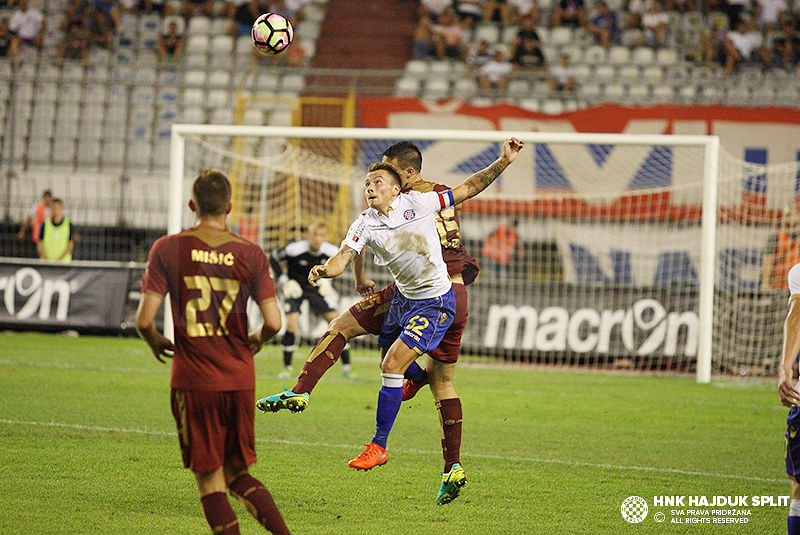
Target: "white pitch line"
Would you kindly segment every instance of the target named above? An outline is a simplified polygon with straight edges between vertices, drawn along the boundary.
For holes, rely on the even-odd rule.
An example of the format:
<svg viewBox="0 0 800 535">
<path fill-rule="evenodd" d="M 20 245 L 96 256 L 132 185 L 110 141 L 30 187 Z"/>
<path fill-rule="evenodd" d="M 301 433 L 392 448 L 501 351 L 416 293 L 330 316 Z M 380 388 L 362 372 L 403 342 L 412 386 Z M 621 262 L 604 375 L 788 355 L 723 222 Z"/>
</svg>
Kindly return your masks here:
<svg viewBox="0 0 800 535">
<path fill-rule="evenodd" d="M 595 463 L 533 457 L 524 457 L 463 453 L 465 457 L 513 462 L 523 462 L 616 470 L 625 471 L 637 471 L 700 477 L 771 483 L 786 483 L 786 479 L 768 478 L 667 468 L 616 465 L 605 463 Z M 146 429 L 126 428 L 117 428 L 57 422 L 43 422 L 0 419 L 0 424 L 21 426 L 42 427 L 71 429 L 80 431 L 122 433 L 144 435 L 176 437 L 178 433 Z M 320 442 L 293 441 L 282 439 L 273 439 L 257 438 L 256 442 L 314 447 L 351 449 L 356 446 L 352 444 L 333 444 Z M 396 452 L 426 455 L 438 455 L 440 451 L 432 451 L 396 448 L 392 448 Z"/>
</svg>

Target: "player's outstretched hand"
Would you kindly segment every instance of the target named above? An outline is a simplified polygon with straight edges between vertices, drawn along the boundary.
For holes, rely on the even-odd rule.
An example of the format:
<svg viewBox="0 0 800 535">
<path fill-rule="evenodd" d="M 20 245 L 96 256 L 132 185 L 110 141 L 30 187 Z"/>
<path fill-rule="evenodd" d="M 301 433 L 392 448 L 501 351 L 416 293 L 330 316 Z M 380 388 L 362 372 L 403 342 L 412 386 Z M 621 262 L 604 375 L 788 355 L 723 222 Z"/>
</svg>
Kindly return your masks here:
<svg viewBox="0 0 800 535">
<path fill-rule="evenodd" d="M 507 160 L 509 164 L 513 162 L 519 152 L 524 146 L 524 142 L 513 137 L 507 139 L 504 143 L 502 150 L 502 157 Z"/>
<path fill-rule="evenodd" d="M 152 350 L 156 359 L 163 363 L 167 363 L 163 358 L 171 359 L 174 355 L 174 345 L 172 341 L 162 335 L 158 334 L 156 338 L 150 343 L 151 350 Z"/>
<path fill-rule="evenodd" d="M 778 391 L 781 401 L 784 406 L 791 407 L 800 406 L 800 394 L 793 384 L 791 378 L 785 378 L 785 374 L 782 374 L 778 384 Z"/>
</svg>

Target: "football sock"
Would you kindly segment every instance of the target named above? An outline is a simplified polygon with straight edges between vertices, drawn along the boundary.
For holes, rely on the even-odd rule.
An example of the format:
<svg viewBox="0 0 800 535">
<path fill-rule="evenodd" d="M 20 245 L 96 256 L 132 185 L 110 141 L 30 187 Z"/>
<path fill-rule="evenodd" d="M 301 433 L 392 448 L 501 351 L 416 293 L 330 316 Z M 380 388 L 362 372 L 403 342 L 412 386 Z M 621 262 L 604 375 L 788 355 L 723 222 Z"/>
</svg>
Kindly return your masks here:
<svg viewBox="0 0 800 535">
<path fill-rule="evenodd" d="M 371 441 L 386 449 L 388 437 L 401 405 L 402 399 L 402 388 L 403 376 L 399 374 L 395 374 L 381 373 L 383 387 L 379 391 L 376 415 L 376 431 Z"/>
<path fill-rule="evenodd" d="M 419 365 L 415 360 L 409 366 L 404 373 L 404 377 L 408 379 L 417 384 L 422 383 L 426 379 L 427 375 L 426 371 L 422 368 Z"/>
<path fill-rule="evenodd" d="M 248 511 L 262 526 L 275 535 L 289 535 L 289 531 L 271 495 L 261 482 L 246 472 L 230 483 L 229 489 L 232 495 L 237 498 Z"/>
<path fill-rule="evenodd" d="M 791 516 L 791 515 L 787 517 L 787 529 L 788 535 L 800 535 L 800 516 Z"/>
<path fill-rule="evenodd" d="M 339 358 L 346 343 L 344 336 L 337 331 L 327 331 L 320 340 L 309 355 L 304 366 L 297 383 L 292 391 L 296 393 L 311 393 L 313 389 L 324 374 Z M 317 358 L 323 354 L 325 358 Z"/>
<path fill-rule="evenodd" d="M 240 535 L 238 520 L 224 492 L 214 492 L 201 497 L 201 502 L 205 517 L 214 535 Z"/>
<path fill-rule="evenodd" d="M 285 367 L 291 366 L 293 354 L 297 348 L 296 341 L 296 337 L 294 332 L 285 332 L 282 339 L 282 343 L 284 363 Z"/>
<path fill-rule="evenodd" d="M 449 472 L 454 463 L 460 462 L 460 453 L 462 422 L 462 410 L 460 398 L 452 398 L 450 399 L 444 399 L 436 402 L 443 434 L 442 443 L 442 449 L 445 465 L 444 472 Z"/>
</svg>

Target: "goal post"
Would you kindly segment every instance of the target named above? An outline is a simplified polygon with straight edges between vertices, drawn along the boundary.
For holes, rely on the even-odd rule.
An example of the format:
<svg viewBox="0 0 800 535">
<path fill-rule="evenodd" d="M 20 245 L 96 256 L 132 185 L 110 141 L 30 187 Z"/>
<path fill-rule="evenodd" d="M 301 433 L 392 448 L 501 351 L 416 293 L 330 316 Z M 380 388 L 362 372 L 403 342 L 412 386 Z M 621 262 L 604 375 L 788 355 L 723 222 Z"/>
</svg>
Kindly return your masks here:
<svg viewBox="0 0 800 535">
<path fill-rule="evenodd" d="M 268 240 L 294 238 L 307 220 L 296 220 L 301 215 L 340 217 L 348 223 L 364 208 L 361 185 L 366 167 L 391 141 L 412 140 L 423 148 L 423 178 L 453 186 L 497 157 L 500 144 L 511 135 L 525 141 L 527 155 L 503 174 L 511 176 L 465 204 L 461 212 L 462 236 L 483 269 L 480 279 L 485 291 L 470 297 L 470 308 L 490 316 L 481 329 L 465 332 L 464 351 L 530 360 L 557 365 L 586 365 L 612 369 L 695 371 L 699 384 L 711 381 L 715 348 L 715 291 L 718 266 L 720 142 L 717 136 L 608 134 L 402 129 L 198 125 L 177 124 L 172 126 L 170 170 L 168 232 L 174 233 L 191 224 L 185 208 L 189 184 L 201 167 L 234 168 L 224 162 L 240 159 L 256 171 L 252 176 L 231 178 L 254 191 L 252 211 L 258 218 L 258 238 L 265 250 L 276 246 Z M 514 224 L 519 240 L 510 286 L 501 288 L 506 271 L 480 256 L 487 237 L 499 223 Z M 281 197 L 292 182 L 314 199 L 289 200 Z M 336 144 L 346 143 L 358 154 L 345 163 Z M 247 154 L 236 154 L 234 139 L 249 139 Z M 338 243 L 346 229 L 337 221 L 331 241 Z M 698 242 L 687 254 L 680 242 Z M 294 209 L 281 209 L 283 202 L 295 202 Z M 490 301 L 502 295 L 515 303 Z M 525 295 L 537 296 L 536 303 L 524 302 Z M 187 142 L 204 146 L 188 151 Z M 463 147 L 463 155 L 449 159 Z M 479 322 L 472 312 L 469 322 Z"/>
</svg>

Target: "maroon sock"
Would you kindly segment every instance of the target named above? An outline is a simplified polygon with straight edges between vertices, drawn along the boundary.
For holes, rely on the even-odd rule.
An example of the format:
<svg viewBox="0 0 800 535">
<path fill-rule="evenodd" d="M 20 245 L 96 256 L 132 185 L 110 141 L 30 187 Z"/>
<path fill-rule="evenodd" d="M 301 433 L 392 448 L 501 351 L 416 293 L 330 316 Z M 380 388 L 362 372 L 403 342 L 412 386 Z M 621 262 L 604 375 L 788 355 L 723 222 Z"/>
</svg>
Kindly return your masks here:
<svg viewBox="0 0 800 535">
<path fill-rule="evenodd" d="M 201 502 L 205 517 L 214 535 L 240 535 L 238 520 L 224 492 L 215 492 L 201 497 Z"/>
<path fill-rule="evenodd" d="M 262 526 L 275 535 L 291 535 L 271 495 L 261 482 L 253 477 L 248 473 L 244 473 L 234 480 L 229 486 L 229 490 L 256 519 Z"/>
<path fill-rule="evenodd" d="M 309 355 L 296 384 L 292 391 L 296 393 L 311 393 L 318 382 L 328 369 L 339 359 L 346 343 L 346 340 L 343 335 L 336 331 L 327 331 Z M 316 358 L 321 356 L 325 358 Z"/>
<path fill-rule="evenodd" d="M 442 443 L 442 450 L 445 463 L 444 472 L 449 472 L 454 463 L 460 462 L 460 453 L 462 422 L 462 410 L 460 398 L 443 399 L 436 402 L 443 434 Z"/>
</svg>

